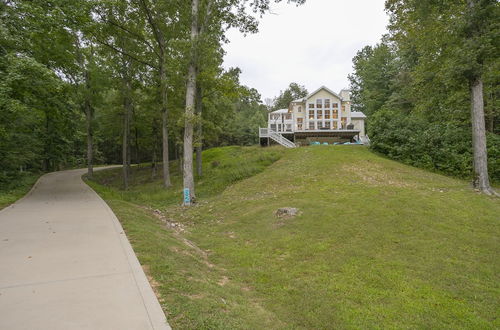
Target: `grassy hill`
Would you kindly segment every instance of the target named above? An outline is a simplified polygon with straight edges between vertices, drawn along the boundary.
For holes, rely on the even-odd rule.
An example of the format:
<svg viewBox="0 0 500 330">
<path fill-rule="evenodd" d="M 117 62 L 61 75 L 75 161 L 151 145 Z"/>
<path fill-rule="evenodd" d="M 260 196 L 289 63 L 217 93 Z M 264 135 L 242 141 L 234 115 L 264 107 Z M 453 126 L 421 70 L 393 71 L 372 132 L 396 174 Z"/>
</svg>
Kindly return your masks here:
<svg viewBox="0 0 500 330">
<path fill-rule="evenodd" d="M 187 209 L 179 205 L 181 198 L 180 175 L 174 177 L 175 188 L 163 191 L 159 180 L 151 180 L 149 167 L 134 169 L 134 184 L 130 191 L 120 191 L 119 169 L 100 172 L 91 184 L 108 202 L 120 219 L 161 300 L 171 326 L 180 329 L 220 328 L 224 329 L 247 328 L 269 329 L 370 328 L 471 328 L 492 329 L 500 326 L 500 200 L 474 193 L 466 182 L 407 166 L 378 156 L 359 146 L 317 146 L 294 149 L 226 147 L 205 151 L 205 176 L 199 180 L 199 204 Z M 301 214 L 292 218 L 277 218 L 274 213 L 279 207 L 297 207 Z"/>
</svg>

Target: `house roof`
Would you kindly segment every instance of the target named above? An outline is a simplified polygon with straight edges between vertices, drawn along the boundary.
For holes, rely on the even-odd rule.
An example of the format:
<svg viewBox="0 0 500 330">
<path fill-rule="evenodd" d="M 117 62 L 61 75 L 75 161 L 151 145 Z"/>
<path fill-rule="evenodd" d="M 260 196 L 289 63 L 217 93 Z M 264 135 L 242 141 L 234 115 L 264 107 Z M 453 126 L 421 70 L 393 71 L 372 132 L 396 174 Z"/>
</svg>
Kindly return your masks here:
<svg viewBox="0 0 500 330">
<path fill-rule="evenodd" d="M 366 115 L 364 113 L 360 112 L 353 111 L 352 113 L 351 111 L 351 118 L 366 118 Z"/>
<path fill-rule="evenodd" d="M 322 90 L 323 89 L 330 93 L 338 98 L 343 101 L 342 96 L 341 98 L 340 94 L 336 93 L 330 89 L 325 86 L 322 86 L 316 90 L 305 97 L 303 98 L 292 101 L 292 102 L 297 103 L 302 103 L 304 102 L 315 94 Z M 343 89 L 342 91 L 346 90 L 347 89 Z"/>
<path fill-rule="evenodd" d="M 316 90 L 308 95 L 305 99 L 308 99 L 323 89 L 337 97 L 342 100 L 342 99 L 339 94 L 336 93 L 331 90 L 325 86 L 322 86 Z"/>
<path fill-rule="evenodd" d="M 288 109 L 281 109 L 273 111 L 270 113 L 287 113 L 288 111 Z"/>
</svg>

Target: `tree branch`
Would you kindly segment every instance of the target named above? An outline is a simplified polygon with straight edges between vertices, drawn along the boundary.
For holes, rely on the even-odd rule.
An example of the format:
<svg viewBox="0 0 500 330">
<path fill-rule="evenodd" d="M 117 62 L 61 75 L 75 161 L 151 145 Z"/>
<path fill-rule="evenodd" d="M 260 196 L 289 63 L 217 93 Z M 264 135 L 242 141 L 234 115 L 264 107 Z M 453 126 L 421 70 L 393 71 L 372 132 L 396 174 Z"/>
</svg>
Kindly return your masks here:
<svg viewBox="0 0 500 330">
<path fill-rule="evenodd" d="M 133 60 L 137 62 L 145 65 L 150 67 L 154 69 L 158 69 L 158 67 L 146 61 L 140 59 L 114 46 L 105 41 L 101 40 L 95 35 L 94 36 L 95 40 L 100 44 L 108 47 L 114 51 L 128 57 Z"/>
</svg>

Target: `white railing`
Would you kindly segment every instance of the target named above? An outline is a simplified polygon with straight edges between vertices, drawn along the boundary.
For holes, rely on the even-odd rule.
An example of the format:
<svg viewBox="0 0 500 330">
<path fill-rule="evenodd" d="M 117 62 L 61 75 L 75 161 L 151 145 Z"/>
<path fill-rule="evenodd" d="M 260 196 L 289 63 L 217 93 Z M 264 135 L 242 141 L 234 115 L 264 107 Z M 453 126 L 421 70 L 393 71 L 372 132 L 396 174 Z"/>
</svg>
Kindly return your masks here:
<svg viewBox="0 0 500 330">
<path fill-rule="evenodd" d="M 267 128 L 259 128 L 259 137 L 266 137 L 270 138 L 274 141 L 285 147 L 290 148 L 294 148 L 297 146 L 293 142 L 289 140 L 279 133 Z"/>
<path fill-rule="evenodd" d="M 280 134 L 276 132 L 272 131 L 269 131 L 269 137 L 276 142 L 288 148 L 294 148 L 297 146 L 293 142 L 287 139 Z"/>
</svg>

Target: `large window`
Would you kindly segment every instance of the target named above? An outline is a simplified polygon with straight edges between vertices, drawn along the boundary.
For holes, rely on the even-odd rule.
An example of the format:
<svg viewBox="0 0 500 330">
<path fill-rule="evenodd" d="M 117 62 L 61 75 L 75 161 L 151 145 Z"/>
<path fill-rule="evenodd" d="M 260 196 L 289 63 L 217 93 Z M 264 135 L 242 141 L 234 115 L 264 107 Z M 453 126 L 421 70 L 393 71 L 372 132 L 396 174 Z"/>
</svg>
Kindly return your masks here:
<svg viewBox="0 0 500 330">
<path fill-rule="evenodd" d="M 311 121 L 310 123 L 309 121 L 309 128 L 310 130 L 314 130 L 315 128 L 315 123 Z"/>
<path fill-rule="evenodd" d="M 317 119 L 323 119 L 323 114 L 322 110 L 317 110 Z"/>
<path fill-rule="evenodd" d="M 325 108 L 324 112 L 325 110 L 325 119 L 330 119 L 330 110 L 326 110 Z"/>
<path fill-rule="evenodd" d="M 325 108 L 330 108 L 330 99 L 325 99 L 324 102 Z"/>
<path fill-rule="evenodd" d="M 322 108 L 322 99 L 317 99 L 316 102 L 316 107 L 318 108 Z"/>
<path fill-rule="evenodd" d="M 314 110 L 309 110 L 309 119 L 314 119 Z"/>
<path fill-rule="evenodd" d="M 333 114 L 332 118 L 334 119 L 338 119 L 338 110 L 333 110 Z"/>
</svg>

